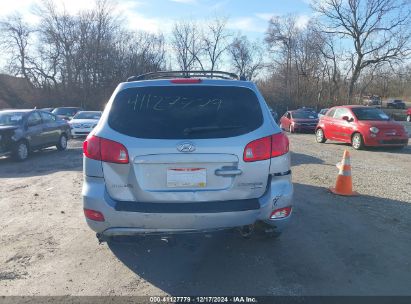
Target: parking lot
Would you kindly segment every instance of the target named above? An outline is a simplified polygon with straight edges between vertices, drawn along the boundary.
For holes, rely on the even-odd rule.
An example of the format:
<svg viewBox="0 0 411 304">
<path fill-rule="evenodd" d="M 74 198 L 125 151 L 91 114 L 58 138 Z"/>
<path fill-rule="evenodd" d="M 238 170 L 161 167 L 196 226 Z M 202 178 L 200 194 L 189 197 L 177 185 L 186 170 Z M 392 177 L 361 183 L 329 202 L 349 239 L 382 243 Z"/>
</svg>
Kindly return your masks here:
<svg viewBox="0 0 411 304">
<path fill-rule="evenodd" d="M 242 239 L 238 233 L 229 231 L 205 235 L 192 235 L 178 236 L 168 242 L 156 237 L 121 241 L 99 245 L 95 236 L 84 221 L 81 198 L 82 172 L 81 140 L 72 140 L 67 151 L 61 152 L 51 149 L 36 153 L 24 163 L 16 163 L 6 158 L 0 159 L 0 295 L 199 295 L 411 295 L 411 145 L 402 150 L 390 149 L 375 149 L 356 151 L 342 143 L 317 144 L 312 134 L 290 134 L 295 192 L 293 220 L 288 228 L 278 240 L 267 240 L 256 237 Z M 341 160 L 344 149 L 350 149 L 353 172 L 354 189 L 361 194 L 357 197 L 341 197 L 330 194 L 327 188 L 335 183 L 337 172 L 335 164 Z"/>
</svg>

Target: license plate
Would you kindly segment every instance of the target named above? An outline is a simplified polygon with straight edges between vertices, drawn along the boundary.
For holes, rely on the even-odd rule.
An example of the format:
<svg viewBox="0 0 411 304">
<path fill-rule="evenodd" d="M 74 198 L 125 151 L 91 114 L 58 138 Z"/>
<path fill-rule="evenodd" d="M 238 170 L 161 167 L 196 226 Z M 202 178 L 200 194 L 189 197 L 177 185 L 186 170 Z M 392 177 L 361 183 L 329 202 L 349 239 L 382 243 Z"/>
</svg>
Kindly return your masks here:
<svg viewBox="0 0 411 304">
<path fill-rule="evenodd" d="M 185 188 L 189 187 L 194 188 L 202 188 L 206 187 L 206 168 L 168 168 L 167 171 L 167 187 L 174 188 Z"/>
</svg>

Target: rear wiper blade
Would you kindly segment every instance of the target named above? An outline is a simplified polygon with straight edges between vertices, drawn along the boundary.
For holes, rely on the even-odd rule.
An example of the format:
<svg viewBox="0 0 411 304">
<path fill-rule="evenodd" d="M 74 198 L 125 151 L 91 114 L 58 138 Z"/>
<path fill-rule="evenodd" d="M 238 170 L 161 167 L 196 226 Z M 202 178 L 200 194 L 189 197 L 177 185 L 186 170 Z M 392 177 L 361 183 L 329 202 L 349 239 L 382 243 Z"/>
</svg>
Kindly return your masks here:
<svg viewBox="0 0 411 304">
<path fill-rule="evenodd" d="M 240 126 L 206 126 L 204 127 L 199 127 L 185 128 L 183 131 L 184 135 L 188 135 L 194 133 L 212 131 L 224 130 L 231 129 L 237 129 L 242 127 Z"/>
</svg>

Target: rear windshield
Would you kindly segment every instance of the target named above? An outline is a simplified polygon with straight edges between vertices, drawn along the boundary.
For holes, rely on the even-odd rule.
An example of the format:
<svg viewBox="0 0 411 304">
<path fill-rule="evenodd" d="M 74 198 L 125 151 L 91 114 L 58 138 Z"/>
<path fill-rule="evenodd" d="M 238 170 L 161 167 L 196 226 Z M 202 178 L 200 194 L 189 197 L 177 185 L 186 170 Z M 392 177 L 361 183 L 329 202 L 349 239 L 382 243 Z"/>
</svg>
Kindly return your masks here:
<svg viewBox="0 0 411 304">
<path fill-rule="evenodd" d="M 9 126 L 18 125 L 22 123 L 23 117 L 25 113 L 23 112 L 0 112 L 0 126 Z"/>
<path fill-rule="evenodd" d="M 123 134 L 139 138 L 154 139 L 188 139 L 223 138 L 237 136 L 253 131 L 262 125 L 263 119 L 261 109 L 256 95 L 252 90 L 240 87 L 218 86 L 153 86 L 151 87 L 131 88 L 120 91 L 115 98 L 110 112 L 108 121 L 111 128 Z"/>
<path fill-rule="evenodd" d="M 383 121 L 385 121 L 390 120 L 389 116 L 381 110 L 373 108 L 362 108 L 358 107 L 360 108 L 353 108 L 351 109 L 353 113 L 354 113 L 358 120 Z"/>
<path fill-rule="evenodd" d="M 101 116 L 101 112 L 79 112 L 72 118 L 75 119 L 92 119 L 99 120 Z"/>
<path fill-rule="evenodd" d="M 74 116 L 78 111 L 78 109 L 74 108 L 57 108 L 52 111 L 53 114 L 58 115 L 63 115 Z"/>
<path fill-rule="evenodd" d="M 318 117 L 319 116 L 315 113 L 306 111 L 298 111 L 296 112 L 292 112 L 292 117 L 296 119 L 317 119 Z"/>
</svg>

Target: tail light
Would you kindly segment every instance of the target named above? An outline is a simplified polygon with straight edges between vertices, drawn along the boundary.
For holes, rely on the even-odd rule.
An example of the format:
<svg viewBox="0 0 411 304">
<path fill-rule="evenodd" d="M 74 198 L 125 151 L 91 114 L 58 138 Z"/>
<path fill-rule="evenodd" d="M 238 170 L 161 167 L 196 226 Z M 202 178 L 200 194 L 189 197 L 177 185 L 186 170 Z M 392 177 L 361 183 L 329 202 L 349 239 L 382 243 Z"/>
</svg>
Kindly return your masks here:
<svg viewBox="0 0 411 304">
<path fill-rule="evenodd" d="M 269 136 L 251 142 L 245 147 L 243 157 L 244 161 L 249 162 L 250 162 L 269 159 L 271 155 L 271 137 Z"/>
<path fill-rule="evenodd" d="M 105 220 L 104 216 L 101 212 L 94 210 L 88 209 L 84 209 L 84 213 L 86 217 L 87 218 L 94 221 L 104 222 Z"/>
<path fill-rule="evenodd" d="M 129 163 L 129 158 L 127 149 L 121 144 L 117 142 L 99 137 L 93 135 L 88 137 L 83 144 L 83 152 L 86 157 L 91 159 L 100 160 L 106 162 L 114 163 L 125 164 Z"/>
<path fill-rule="evenodd" d="M 287 207 L 286 207 L 274 210 L 271 214 L 270 217 L 270 219 L 279 219 L 287 217 L 291 214 L 292 208 L 291 206 Z"/>
<path fill-rule="evenodd" d="M 283 155 L 289 152 L 289 141 L 287 136 L 283 133 L 279 133 L 271 136 L 272 143 L 271 146 L 271 157 L 275 157 Z"/>
<path fill-rule="evenodd" d="M 251 162 L 270 159 L 270 158 L 280 156 L 286 154 L 289 150 L 289 141 L 287 136 L 283 133 L 280 133 L 269 136 L 251 142 L 245 147 L 243 157 L 244 162 Z"/>
</svg>

